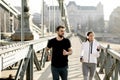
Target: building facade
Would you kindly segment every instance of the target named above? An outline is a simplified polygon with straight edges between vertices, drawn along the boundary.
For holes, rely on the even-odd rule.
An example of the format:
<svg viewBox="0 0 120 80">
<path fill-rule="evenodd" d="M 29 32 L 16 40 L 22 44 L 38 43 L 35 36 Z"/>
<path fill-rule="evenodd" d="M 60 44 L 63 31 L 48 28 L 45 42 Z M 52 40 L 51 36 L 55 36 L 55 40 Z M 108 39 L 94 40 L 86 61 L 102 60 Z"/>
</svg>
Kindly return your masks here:
<svg viewBox="0 0 120 80">
<path fill-rule="evenodd" d="M 119 23 L 120 19 L 120 7 L 118 7 L 114 9 L 110 16 L 109 23 L 109 32 L 113 34 L 117 34 L 117 36 L 120 32 L 120 28 L 119 30 L 120 26 L 120 21 Z"/>
<path fill-rule="evenodd" d="M 104 30 L 104 20 L 103 5 L 100 3 L 97 4 L 97 6 L 82 6 L 78 5 L 73 1 L 71 1 L 67 4 L 69 5 L 66 5 L 67 12 L 67 16 L 71 27 L 75 32 L 79 31 L 83 32 L 87 32 L 89 30 L 96 32 L 103 32 Z M 61 25 L 62 23 L 61 18 L 62 20 L 61 15 L 61 13 L 59 7 L 60 6 L 49 6 L 44 3 L 44 23 L 48 29 L 50 25 L 50 31 L 55 30 L 53 29 L 55 25 L 56 28 L 57 25 Z M 36 20 L 38 20 L 37 17 Z M 41 17 L 42 19 L 42 14 Z M 39 21 L 40 23 L 40 20 Z"/>
<path fill-rule="evenodd" d="M 57 28 L 55 27 L 62 24 L 61 17 L 61 13 L 59 7 L 60 6 L 49 6 L 48 8 L 49 14 L 49 18 L 50 22 L 49 20 L 50 25 L 50 29 L 51 31 L 54 30 L 54 27 Z"/>
<path fill-rule="evenodd" d="M 67 5 L 67 9 L 69 21 L 75 32 L 77 32 L 77 30 L 80 30 L 82 32 L 86 32 L 90 30 L 96 32 L 100 32 L 104 31 L 104 18 L 103 9 L 103 5 L 100 3 L 97 4 L 97 6 L 85 6 L 75 5 L 77 4 L 73 1 L 72 1 Z"/>
</svg>

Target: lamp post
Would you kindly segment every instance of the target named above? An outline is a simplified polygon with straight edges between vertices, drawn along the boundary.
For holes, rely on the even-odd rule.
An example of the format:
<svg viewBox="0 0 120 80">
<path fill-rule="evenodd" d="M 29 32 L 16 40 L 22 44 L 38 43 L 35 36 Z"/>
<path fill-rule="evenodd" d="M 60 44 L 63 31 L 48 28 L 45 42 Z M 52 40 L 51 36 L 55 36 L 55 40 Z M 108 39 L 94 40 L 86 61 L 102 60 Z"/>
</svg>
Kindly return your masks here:
<svg viewBox="0 0 120 80">
<path fill-rule="evenodd" d="M 53 2 L 54 4 L 53 0 L 51 0 L 52 2 L 52 7 L 51 11 L 52 15 L 52 28 L 51 29 L 53 34 L 54 32 L 54 6 Z"/>
<path fill-rule="evenodd" d="M 0 22 L 0 41 L 1 39 L 1 33 L 2 35 L 1 30 L 2 27 Z M 0 17 L 0 21 L 1 23 L 1 19 Z M 1 17 L 1 13 L 0 15 Z"/>
<path fill-rule="evenodd" d="M 56 9 L 55 8 L 55 4 L 52 5 L 54 5 L 53 10 L 53 22 L 54 20 L 53 25 L 54 29 L 53 27 L 53 33 L 55 33 L 55 20 L 56 16 L 55 18 L 56 12 L 55 14 Z"/>
<path fill-rule="evenodd" d="M 41 21 L 42 25 L 41 28 L 42 26 L 42 37 L 44 37 L 44 0 L 42 0 L 42 19 L 41 17 L 42 21 L 41 19 L 42 23 Z"/>
<path fill-rule="evenodd" d="M 49 25 L 48 30 L 50 34 L 50 24 L 51 26 L 50 21 L 51 21 L 50 16 L 50 5 L 48 8 L 49 13 L 48 11 L 49 17 Z"/>
<path fill-rule="evenodd" d="M 23 33 L 24 34 L 23 30 L 24 22 L 23 24 L 24 18 L 24 14 L 23 16 L 24 12 L 24 0 L 22 0 L 21 3 L 22 10 L 21 17 L 21 42 L 24 41 L 23 35 L 24 37 Z"/>
</svg>

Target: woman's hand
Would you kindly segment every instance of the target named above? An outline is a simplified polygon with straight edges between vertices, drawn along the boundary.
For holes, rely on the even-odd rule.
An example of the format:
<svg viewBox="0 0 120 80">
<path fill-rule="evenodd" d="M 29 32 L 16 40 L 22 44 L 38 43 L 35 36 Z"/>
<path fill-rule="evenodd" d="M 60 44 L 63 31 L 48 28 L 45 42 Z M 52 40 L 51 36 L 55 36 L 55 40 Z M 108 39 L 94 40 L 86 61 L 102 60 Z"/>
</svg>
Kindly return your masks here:
<svg viewBox="0 0 120 80">
<path fill-rule="evenodd" d="M 97 51 L 101 51 L 99 50 L 101 49 L 99 45 L 97 48 Z"/>
<path fill-rule="evenodd" d="M 83 57 L 81 57 L 80 60 L 80 62 L 83 62 Z"/>
</svg>

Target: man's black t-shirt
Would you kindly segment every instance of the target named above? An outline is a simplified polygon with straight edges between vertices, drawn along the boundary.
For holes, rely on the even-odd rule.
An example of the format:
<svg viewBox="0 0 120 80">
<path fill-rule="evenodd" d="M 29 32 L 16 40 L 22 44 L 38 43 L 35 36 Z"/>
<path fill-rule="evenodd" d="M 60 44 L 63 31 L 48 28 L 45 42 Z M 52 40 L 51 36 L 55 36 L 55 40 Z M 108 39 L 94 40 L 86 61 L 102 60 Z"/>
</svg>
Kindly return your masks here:
<svg viewBox="0 0 120 80">
<path fill-rule="evenodd" d="M 63 38 L 64 39 L 59 41 L 55 38 L 54 38 L 50 40 L 49 39 L 47 46 L 48 48 L 52 48 L 52 66 L 57 67 L 59 68 L 64 67 L 68 65 L 68 56 L 66 55 L 65 57 L 63 54 L 63 50 L 64 50 L 68 51 L 69 50 L 67 49 L 71 47 L 71 43 L 70 43 L 69 39 Z"/>
</svg>

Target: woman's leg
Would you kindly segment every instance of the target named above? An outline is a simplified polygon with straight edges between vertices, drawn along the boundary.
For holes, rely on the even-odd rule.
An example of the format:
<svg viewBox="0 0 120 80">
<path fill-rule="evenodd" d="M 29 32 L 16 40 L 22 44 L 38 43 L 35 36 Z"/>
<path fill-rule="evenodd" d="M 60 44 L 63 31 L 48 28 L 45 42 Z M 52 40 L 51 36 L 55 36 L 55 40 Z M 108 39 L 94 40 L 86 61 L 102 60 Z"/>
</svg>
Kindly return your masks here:
<svg viewBox="0 0 120 80">
<path fill-rule="evenodd" d="M 90 63 L 89 67 L 90 65 L 90 73 L 89 80 L 92 80 L 94 76 L 96 69 L 96 64 L 94 63 Z"/>
<path fill-rule="evenodd" d="M 88 80 L 88 74 L 89 70 L 88 63 L 82 63 L 82 68 L 84 79 L 84 80 Z"/>
</svg>

